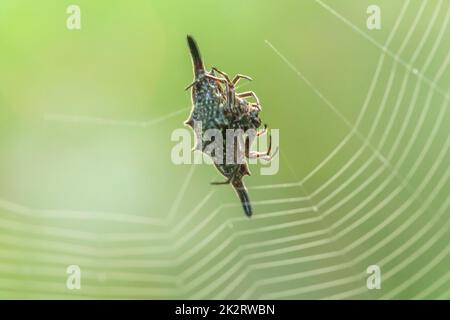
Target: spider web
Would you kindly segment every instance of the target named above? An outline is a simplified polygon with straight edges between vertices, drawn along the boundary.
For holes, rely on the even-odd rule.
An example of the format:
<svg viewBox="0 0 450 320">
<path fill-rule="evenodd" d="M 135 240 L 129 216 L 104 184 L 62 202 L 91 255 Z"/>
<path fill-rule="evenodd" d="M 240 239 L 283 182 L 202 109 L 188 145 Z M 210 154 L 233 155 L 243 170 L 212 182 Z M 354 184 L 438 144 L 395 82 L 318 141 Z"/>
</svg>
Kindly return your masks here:
<svg viewBox="0 0 450 320">
<path fill-rule="evenodd" d="M 410 1 L 405 1 L 394 26 L 385 43 L 381 45 L 331 7 L 319 0 L 315 0 L 318 5 L 363 37 L 380 50 L 378 62 L 359 115 L 354 123 L 348 120 L 330 100 L 289 59 L 289 55 L 266 39 L 267 46 L 279 63 L 296 74 L 322 102 L 323 107 L 335 114 L 349 129 L 348 134 L 311 172 L 301 179 L 297 177 L 288 158 L 281 151 L 281 159 L 297 180 L 283 183 L 255 186 L 253 190 L 262 192 L 278 189 L 296 189 L 299 196 L 254 201 L 254 205 L 295 204 L 294 208 L 262 212 L 252 218 L 252 227 L 245 217 L 228 217 L 224 210 L 240 204 L 224 202 L 211 212 L 205 209 L 208 203 L 218 202 L 221 190 L 213 189 L 192 209 L 180 216 L 184 196 L 195 171 L 195 166 L 191 167 L 165 220 L 119 213 L 52 210 L 37 210 L 0 199 L 0 208 L 17 216 L 32 218 L 101 220 L 155 227 L 155 233 L 139 232 L 98 234 L 52 226 L 41 227 L 0 216 L 0 228 L 20 233 L 23 237 L 0 234 L 0 242 L 14 244 L 18 251 L 0 251 L 0 292 L 24 288 L 32 295 L 51 298 L 78 295 L 83 297 L 212 298 L 270 299 L 275 298 L 383 298 L 450 298 L 450 271 L 437 271 L 439 267 L 450 263 L 449 226 L 449 135 L 445 125 L 450 94 L 437 85 L 447 69 L 450 58 L 449 52 L 443 61 L 436 62 L 437 53 L 442 50 L 450 16 L 450 11 L 443 0 L 435 2 L 423 1 L 408 32 L 395 52 L 389 47 L 410 7 Z M 59 265 L 75 260 L 82 266 L 87 288 L 79 292 L 67 293 Z M 72 116 L 50 115 L 48 121 L 88 122 L 100 125 L 150 126 L 178 115 L 183 109 L 149 122 L 128 122 Z M 32 280 L 21 280 L 7 275 L 26 274 L 29 270 L 17 269 L 13 262 L 22 260 L 24 252 L 44 248 L 38 255 L 45 264 L 33 267 L 39 278 Z M 308 183 L 335 160 L 350 143 L 358 143 L 358 147 L 340 168 L 314 188 L 309 188 Z M 400 59 L 425 11 L 432 4 L 433 11 L 428 25 L 409 62 Z M 382 271 L 382 290 L 368 290 L 366 286 L 366 267 L 372 264 L 378 264 Z M 440 150 L 418 184 L 411 183 L 432 148 Z M 388 123 L 382 123 L 382 115 L 386 113 L 388 99 L 395 96 L 394 87 L 400 85 Z M 370 108 L 377 108 L 368 133 L 363 133 L 360 127 Z M 379 105 L 371 104 L 376 87 L 384 85 L 383 96 Z M 424 128 L 433 107 L 438 109 L 432 130 Z M 378 215 L 382 215 L 384 220 L 373 225 L 369 231 L 360 227 Z M 420 71 L 414 67 L 419 55 L 427 51 L 427 58 Z M 108 262 L 115 265 L 102 280 L 100 271 Z M 430 79 L 426 77 L 432 62 L 440 66 Z M 439 30 L 430 48 L 425 45 L 434 29 Z M 375 139 L 375 133 L 381 126 L 384 132 L 380 139 Z M 420 153 L 411 160 L 413 148 L 420 148 Z M 204 251 L 211 243 L 218 243 L 213 251 Z M 413 112 L 421 108 L 419 118 L 413 118 Z M 416 146 L 419 136 L 425 140 L 422 146 Z M 370 154 L 368 161 L 360 161 L 364 154 Z M 256 241 L 255 235 L 263 234 L 265 239 Z M 426 98 L 423 105 L 419 103 L 421 93 Z M 411 137 L 406 136 L 407 129 L 413 127 Z M 382 79 L 382 71 L 388 72 L 388 79 Z M 412 161 L 412 165 L 405 169 L 405 161 Z M 86 244 L 97 241 L 97 247 Z M 395 139 L 390 140 L 390 135 L 395 131 Z M 176 254 L 176 258 L 168 257 L 168 253 Z M 122 282 L 137 283 L 133 287 Z M 444 11 L 444 20 L 437 19 Z M 438 201 L 442 195 L 446 196 L 443 202 Z M 415 90 L 408 90 L 408 85 L 413 85 Z M 358 196 L 360 201 L 349 203 Z M 114 287 L 108 284 L 113 279 Z"/>
</svg>

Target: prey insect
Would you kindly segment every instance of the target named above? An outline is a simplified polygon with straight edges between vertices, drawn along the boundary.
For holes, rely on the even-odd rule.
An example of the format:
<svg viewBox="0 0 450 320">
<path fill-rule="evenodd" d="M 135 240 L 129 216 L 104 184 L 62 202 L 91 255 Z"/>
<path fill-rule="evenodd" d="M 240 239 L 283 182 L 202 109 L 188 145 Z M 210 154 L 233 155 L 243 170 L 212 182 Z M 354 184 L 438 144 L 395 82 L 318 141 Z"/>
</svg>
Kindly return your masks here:
<svg viewBox="0 0 450 320">
<path fill-rule="evenodd" d="M 268 161 L 272 159 L 271 150 L 271 139 L 269 134 L 269 143 L 268 150 L 264 152 L 249 151 L 255 137 L 266 133 L 267 125 L 260 129 L 262 123 L 259 114 L 261 107 L 259 99 L 253 91 L 236 93 L 236 84 L 241 80 L 252 80 L 249 76 L 238 74 L 232 79 L 224 72 L 214 67 L 209 72 L 205 68 L 197 44 L 192 37 L 188 35 L 187 39 L 192 59 L 194 75 L 194 81 L 185 90 L 191 89 L 193 106 L 190 116 L 184 123 L 195 130 L 197 143 L 195 149 L 205 152 L 209 144 L 202 140 L 205 132 L 210 129 L 214 129 L 221 133 L 223 144 L 222 149 L 224 153 L 222 159 L 230 159 L 234 161 L 216 161 L 217 157 L 212 157 L 215 167 L 227 179 L 222 182 L 212 182 L 213 185 L 231 184 L 239 197 L 246 215 L 250 217 L 253 212 L 248 193 L 243 181 L 244 176 L 251 174 L 245 158 L 261 158 Z M 246 134 L 243 143 L 235 140 L 230 146 L 227 142 L 227 133 L 228 129 L 246 131 L 251 130 L 256 134 Z M 243 161 L 237 161 L 241 154 L 245 155 Z M 196 126 L 197 122 L 201 124 L 199 133 Z M 253 98 L 255 102 L 250 102 L 247 98 Z"/>
</svg>

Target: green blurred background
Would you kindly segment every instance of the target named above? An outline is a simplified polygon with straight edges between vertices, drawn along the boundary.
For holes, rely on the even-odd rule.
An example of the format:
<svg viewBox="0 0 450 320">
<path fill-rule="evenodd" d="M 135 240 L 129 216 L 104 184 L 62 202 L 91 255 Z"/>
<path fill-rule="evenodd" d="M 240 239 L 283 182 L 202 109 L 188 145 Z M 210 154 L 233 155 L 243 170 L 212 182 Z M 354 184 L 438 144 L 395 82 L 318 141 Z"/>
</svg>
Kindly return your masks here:
<svg viewBox="0 0 450 320">
<path fill-rule="evenodd" d="M 449 131 L 449 1 L 352 0 L 238 1 L 61 1 L 1 0 L 0 13 L 0 298 L 145 298 L 152 299 L 193 298 L 329 298 L 333 299 L 450 298 Z M 171 161 L 171 131 L 182 127 L 191 106 L 190 94 L 182 89 L 192 81 L 191 63 L 185 39 L 188 32 L 197 39 L 207 67 L 216 66 L 230 74 L 243 73 L 255 79 L 240 90 L 254 90 L 261 100 L 263 121 L 280 130 L 280 172 L 266 177 L 252 164 L 252 176 L 246 178 L 255 212 L 251 219 L 245 218 L 235 193 L 228 187 L 211 186 L 208 182 L 221 179 L 213 167 L 206 165 L 174 165 Z M 381 7 L 382 30 L 367 30 L 367 7 L 373 3 Z M 81 7 L 81 30 L 66 29 L 67 7 L 73 3 Z M 381 290 L 367 290 L 367 266 L 376 264 L 381 268 Z M 70 264 L 81 267 L 81 290 L 68 290 L 66 269 Z M 273 50 L 267 39 L 286 60 Z"/>
</svg>

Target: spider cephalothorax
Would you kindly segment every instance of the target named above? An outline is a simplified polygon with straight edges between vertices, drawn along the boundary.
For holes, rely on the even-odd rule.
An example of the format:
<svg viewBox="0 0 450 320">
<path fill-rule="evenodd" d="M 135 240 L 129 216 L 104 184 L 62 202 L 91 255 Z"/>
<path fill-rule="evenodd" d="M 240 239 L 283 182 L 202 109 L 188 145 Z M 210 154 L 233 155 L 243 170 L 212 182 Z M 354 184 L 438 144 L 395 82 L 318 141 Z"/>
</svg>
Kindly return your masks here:
<svg viewBox="0 0 450 320">
<path fill-rule="evenodd" d="M 184 123 L 195 129 L 197 144 L 196 149 L 204 151 L 212 141 L 204 141 L 203 137 L 206 131 L 212 129 L 220 133 L 223 144 L 222 149 L 224 154 L 220 158 L 225 161 L 217 161 L 218 157 L 212 157 L 217 170 L 228 180 L 214 184 L 231 184 L 237 192 L 247 216 L 252 216 L 252 210 L 247 191 L 242 181 L 243 176 L 251 174 L 245 161 L 228 161 L 230 159 L 235 160 L 239 158 L 239 154 L 243 153 L 246 158 L 261 158 L 271 160 L 271 138 L 267 152 L 251 152 L 250 147 L 254 138 L 266 132 L 266 126 L 261 130 L 257 131 L 261 124 L 259 113 L 261 109 L 259 100 L 255 93 L 251 91 L 236 93 L 236 83 L 242 79 L 252 80 L 250 77 L 238 74 L 231 80 L 227 74 L 215 68 L 208 72 L 204 67 L 197 44 L 192 37 L 188 36 L 188 43 L 192 57 L 195 81 L 185 89 L 192 89 L 193 107 L 190 116 Z M 245 134 L 245 144 L 233 143 L 231 148 L 226 133 L 231 129 L 246 132 L 251 130 L 254 134 Z M 256 102 L 247 101 L 251 96 Z"/>
</svg>

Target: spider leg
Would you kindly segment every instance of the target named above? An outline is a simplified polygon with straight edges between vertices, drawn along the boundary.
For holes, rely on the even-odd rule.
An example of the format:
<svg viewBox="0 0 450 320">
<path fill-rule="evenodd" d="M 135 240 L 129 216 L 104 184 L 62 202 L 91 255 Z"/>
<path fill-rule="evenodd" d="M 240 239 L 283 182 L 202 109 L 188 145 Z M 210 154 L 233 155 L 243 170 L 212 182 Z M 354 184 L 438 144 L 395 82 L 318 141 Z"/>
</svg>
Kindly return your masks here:
<svg viewBox="0 0 450 320">
<path fill-rule="evenodd" d="M 279 151 L 278 146 L 274 153 L 270 154 L 258 154 L 260 153 L 254 154 L 250 153 L 250 158 L 258 158 L 262 159 L 266 161 L 271 161 L 278 152 Z"/>
<path fill-rule="evenodd" d="M 239 74 L 237 74 L 233 79 L 232 81 L 233 85 L 236 85 L 239 80 L 242 79 L 246 79 L 250 81 L 254 80 L 250 77 L 245 75 Z"/>
<path fill-rule="evenodd" d="M 256 130 L 254 135 L 252 134 L 248 134 L 246 138 L 245 146 L 246 148 L 251 146 L 256 138 L 257 137 L 259 137 L 267 133 L 267 124 L 264 124 L 264 126 L 262 129 Z M 247 153 L 246 154 L 247 156 Z"/>
<path fill-rule="evenodd" d="M 214 185 L 223 185 L 230 184 L 232 179 L 230 178 L 229 177 L 226 181 L 220 182 L 212 182 L 209 184 Z"/>
<path fill-rule="evenodd" d="M 246 143 L 245 147 L 246 157 L 250 159 L 260 158 L 267 161 L 271 161 L 278 151 L 278 147 L 276 150 L 273 154 L 271 154 L 272 144 L 272 140 L 270 134 L 269 136 L 269 146 L 267 151 L 266 152 L 262 152 L 250 151 L 250 144 L 249 139 L 246 139 Z"/>
<path fill-rule="evenodd" d="M 212 70 L 220 74 L 225 78 L 228 83 L 229 84 L 233 85 L 234 84 L 230 79 L 228 75 L 224 72 L 219 70 L 215 67 L 212 67 Z"/>
<path fill-rule="evenodd" d="M 233 171 L 231 175 L 226 181 L 220 182 L 212 182 L 209 184 L 214 185 L 223 185 L 230 184 L 233 180 L 238 172 L 239 166 L 236 166 L 236 167 Z"/>
<path fill-rule="evenodd" d="M 227 79 L 218 77 L 208 74 L 204 75 L 209 78 L 217 81 L 223 83 L 227 84 L 228 83 Z"/>
<path fill-rule="evenodd" d="M 261 106 L 260 105 L 256 103 L 252 103 L 251 106 L 259 110 L 260 112 L 261 110 Z"/>
<path fill-rule="evenodd" d="M 236 96 L 240 98 L 252 97 L 256 100 L 256 104 L 257 104 L 259 108 L 260 104 L 260 103 L 258 98 L 256 94 L 252 91 L 245 91 L 247 92 L 237 93 Z"/>
<path fill-rule="evenodd" d="M 264 128 L 260 130 L 259 129 L 256 133 L 256 137 L 257 137 L 261 136 L 267 132 L 267 124 L 264 124 Z"/>
<path fill-rule="evenodd" d="M 228 113 L 236 107 L 236 102 L 235 83 L 231 81 L 227 73 L 224 72 L 219 70 L 215 67 L 212 67 L 212 70 L 218 73 L 223 76 L 223 78 L 220 82 L 225 83 L 226 87 L 226 91 L 227 107 Z M 239 75 L 239 77 L 244 77 L 249 78 L 249 77 Z M 223 80 L 225 79 L 226 81 Z"/>
<path fill-rule="evenodd" d="M 212 79 L 219 82 L 227 84 L 229 83 L 229 79 L 227 78 L 223 78 L 217 77 L 211 74 L 207 74 L 209 73 L 205 74 L 205 77 Z M 199 80 L 200 79 L 196 79 L 195 81 L 190 84 L 190 85 L 185 88 L 185 90 L 187 90 L 196 84 Z"/>
<path fill-rule="evenodd" d="M 196 80 L 193 82 L 185 88 L 185 91 L 189 89 L 193 86 L 199 81 L 197 80 Z"/>
</svg>

